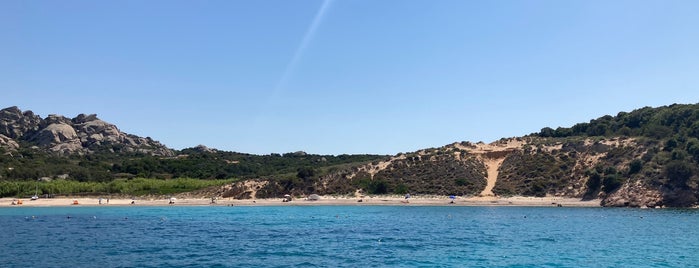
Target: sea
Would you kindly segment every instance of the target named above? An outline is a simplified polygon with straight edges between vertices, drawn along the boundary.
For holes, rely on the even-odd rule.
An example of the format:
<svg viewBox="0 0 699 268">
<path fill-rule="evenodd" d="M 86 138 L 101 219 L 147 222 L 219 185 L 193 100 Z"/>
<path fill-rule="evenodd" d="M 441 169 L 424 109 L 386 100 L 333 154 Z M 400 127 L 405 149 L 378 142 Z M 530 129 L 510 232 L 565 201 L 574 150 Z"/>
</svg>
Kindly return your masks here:
<svg viewBox="0 0 699 268">
<path fill-rule="evenodd" d="M 0 267 L 699 267 L 699 210 L 681 209 L 584 208 L 552 207 L 383 206 L 205 206 L 197 207 L 174 206 L 170 207 L 24 207 L 0 208 Z"/>
</svg>

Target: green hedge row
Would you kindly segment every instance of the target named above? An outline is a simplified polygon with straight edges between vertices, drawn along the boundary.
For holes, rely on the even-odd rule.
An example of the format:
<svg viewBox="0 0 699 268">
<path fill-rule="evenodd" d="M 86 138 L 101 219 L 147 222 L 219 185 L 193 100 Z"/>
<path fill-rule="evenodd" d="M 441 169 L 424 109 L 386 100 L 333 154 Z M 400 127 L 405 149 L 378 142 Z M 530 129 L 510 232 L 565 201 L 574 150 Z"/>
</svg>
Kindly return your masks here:
<svg viewBox="0 0 699 268">
<path fill-rule="evenodd" d="M 213 186 L 220 186 L 234 182 L 237 179 L 219 180 L 204 180 L 188 178 L 181 178 L 168 180 L 139 178 L 133 179 L 119 179 L 108 182 L 82 182 L 71 180 L 57 180 L 46 182 L 24 181 L 0 181 L 0 197 L 15 197 L 28 198 L 36 193 L 40 196 L 46 195 L 59 196 L 82 195 L 99 195 L 103 194 L 126 195 L 164 195 L 198 190 Z"/>
</svg>

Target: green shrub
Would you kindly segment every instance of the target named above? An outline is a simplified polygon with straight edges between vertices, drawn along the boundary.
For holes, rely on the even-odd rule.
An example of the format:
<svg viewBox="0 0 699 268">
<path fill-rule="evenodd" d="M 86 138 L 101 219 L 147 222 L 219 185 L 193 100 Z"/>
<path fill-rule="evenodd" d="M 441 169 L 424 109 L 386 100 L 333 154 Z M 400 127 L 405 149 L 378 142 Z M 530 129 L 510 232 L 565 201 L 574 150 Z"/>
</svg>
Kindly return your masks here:
<svg viewBox="0 0 699 268">
<path fill-rule="evenodd" d="M 0 197 L 29 197 L 35 194 L 44 195 L 44 194 L 69 196 L 78 194 L 83 195 L 101 195 L 105 194 L 142 195 L 150 194 L 159 195 L 164 195 L 184 192 L 188 192 L 214 186 L 219 186 L 231 183 L 237 180 L 203 180 L 187 178 L 182 178 L 167 180 L 137 178 L 135 179 L 119 179 L 108 182 L 83 182 L 71 180 L 56 180 L 48 182 L 20 181 L 0 181 Z"/>
<path fill-rule="evenodd" d="M 386 182 L 387 181 L 379 180 L 374 180 L 369 183 L 367 191 L 370 194 L 387 194 L 388 192 L 388 186 Z"/>
<path fill-rule="evenodd" d="M 622 184 L 622 182 L 621 177 L 617 174 L 608 174 L 604 177 L 603 184 L 603 190 L 607 193 L 611 193 L 618 189 Z"/>
<path fill-rule="evenodd" d="M 670 183 L 676 186 L 685 187 L 687 182 L 694 174 L 694 169 L 691 164 L 687 163 L 688 162 L 676 160 L 669 163 L 664 167 L 664 173 L 667 177 Z"/>
<path fill-rule="evenodd" d="M 629 163 L 629 167 L 628 174 L 630 175 L 635 174 L 642 170 L 643 166 L 643 162 L 639 159 L 634 159 Z"/>
<path fill-rule="evenodd" d="M 396 194 L 405 194 L 409 193 L 408 187 L 404 184 L 401 184 L 397 185 L 395 190 L 393 191 L 395 195 Z"/>
</svg>

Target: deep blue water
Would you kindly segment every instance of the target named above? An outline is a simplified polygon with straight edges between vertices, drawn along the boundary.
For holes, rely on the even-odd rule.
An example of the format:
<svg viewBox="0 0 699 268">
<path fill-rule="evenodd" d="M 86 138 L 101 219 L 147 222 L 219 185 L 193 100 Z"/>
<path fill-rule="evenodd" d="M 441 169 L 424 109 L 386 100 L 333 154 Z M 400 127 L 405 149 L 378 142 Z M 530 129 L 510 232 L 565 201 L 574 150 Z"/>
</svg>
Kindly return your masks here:
<svg viewBox="0 0 699 268">
<path fill-rule="evenodd" d="M 585 208 L 483 207 L 333 206 L 286 207 L 100 207 L 0 208 L 0 267 L 287 267 L 291 266 L 348 267 L 651 267 L 699 267 L 699 210 L 660 210 Z"/>
</svg>

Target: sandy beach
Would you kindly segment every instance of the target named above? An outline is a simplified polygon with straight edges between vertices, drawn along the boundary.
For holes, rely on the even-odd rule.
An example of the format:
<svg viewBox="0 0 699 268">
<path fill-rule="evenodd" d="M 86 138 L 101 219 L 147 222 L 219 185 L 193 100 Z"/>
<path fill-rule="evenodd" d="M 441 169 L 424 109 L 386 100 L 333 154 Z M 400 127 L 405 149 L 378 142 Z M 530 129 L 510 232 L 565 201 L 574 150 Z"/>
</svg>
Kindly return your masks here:
<svg viewBox="0 0 699 268">
<path fill-rule="evenodd" d="M 453 200 L 446 196 L 418 196 L 407 199 L 401 196 L 373 196 L 360 198 L 354 197 L 343 197 L 321 196 L 319 200 L 310 201 L 300 197 L 289 202 L 282 202 L 282 198 L 264 199 L 254 199 L 240 200 L 224 198 L 217 198 L 213 204 L 211 198 L 196 198 L 178 197 L 170 204 L 170 198 L 109 198 L 103 197 L 100 204 L 99 197 L 79 197 L 41 198 L 37 200 L 9 198 L 0 198 L 0 207 L 45 207 L 68 206 L 298 206 L 331 205 L 374 206 L 380 205 L 407 206 L 533 206 L 546 207 L 553 206 L 576 207 L 600 207 L 600 200 L 581 201 L 575 198 L 549 197 L 458 197 Z M 22 204 L 17 204 L 20 199 Z"/>
</svg>

